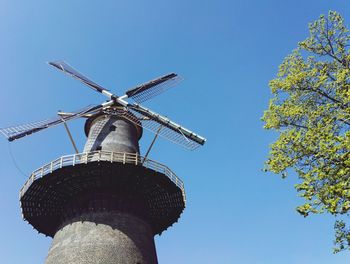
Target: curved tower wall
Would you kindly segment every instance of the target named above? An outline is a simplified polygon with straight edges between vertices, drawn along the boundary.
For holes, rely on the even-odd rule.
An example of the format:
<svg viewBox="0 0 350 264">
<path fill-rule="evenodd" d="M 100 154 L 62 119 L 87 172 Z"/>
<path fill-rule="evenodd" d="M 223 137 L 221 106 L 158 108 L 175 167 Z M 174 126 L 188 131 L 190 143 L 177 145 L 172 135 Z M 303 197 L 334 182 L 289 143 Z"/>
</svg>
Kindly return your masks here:
<svg viewBox="0 0 350 264">
<path fill-rule="evenodd" d="M 142 133 L 142 129 L 131 122 L 120 117 L 116 116 L 109 116 L 101 115 L 93 119 L 92 118 L 88 119 L 85 127 L 85 131 L 88 136 L 88 138 L 84 148 L 84 152 L 88 152 L 97 150 L 101 150 L 117 152 L 135 153 L 139 153 L 139 146 L 138 141 Z"/>
<path fill-rule="evenodd" d="M 45 263 L 48 264 L 86 264 L 90 263 L 109 264 L 153 264 L 157 263 L 157 258 L 152 229 L 148 223 L 142 219 L 132 214 L 115 210 L 111 211 L 95 210 L 91 212 L 82 212 L 79 216 L 73 217 L 63 223 L 62 226 L 55 235 Z"/>
<path fill-rule="evenodd" d="M 108 190 L 98 189 L 73 197 L 67 204 L 65 211 L 74 213 L 66 214 L 61 226 L 55 234 L 45 264 L 86 264 L 90 263 L 109 264 L 158 264 L 154 240 L 154 232 L 147 220 L 143 201 L 139 200 L 131 193 L 124 193 L 120 190 L 115 192 Z M 114 116 L 99 116 L 88 119 L 85 128 L 88 138 L 84 148 L 84 152 L 99 150 L 132 153 L 139 153 L 139 146 L 138 142 L 142 132 L 136 125 L 122 118 Z M 118 177 L 117 173 L 112 177 Z"/>
</svg>

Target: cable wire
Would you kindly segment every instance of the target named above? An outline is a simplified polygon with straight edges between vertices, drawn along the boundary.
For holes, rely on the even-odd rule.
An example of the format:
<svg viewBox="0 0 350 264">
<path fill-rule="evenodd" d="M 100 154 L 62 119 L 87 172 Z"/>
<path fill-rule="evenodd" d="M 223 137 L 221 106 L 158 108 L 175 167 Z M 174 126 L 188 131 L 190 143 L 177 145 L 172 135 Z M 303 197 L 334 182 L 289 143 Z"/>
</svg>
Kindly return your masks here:
<svg viewBox="0 0 350 264">
<path fill-rule="evenodd" d="M 18 171 L 26 178 L 28 178 L 28 174 L 25 174 L 19 167 L 12 152 L 12 150 L 10 142 L 8 142 L 8 147 L 9 153 L 11 157 L 13 164 Z"/>
</svg>

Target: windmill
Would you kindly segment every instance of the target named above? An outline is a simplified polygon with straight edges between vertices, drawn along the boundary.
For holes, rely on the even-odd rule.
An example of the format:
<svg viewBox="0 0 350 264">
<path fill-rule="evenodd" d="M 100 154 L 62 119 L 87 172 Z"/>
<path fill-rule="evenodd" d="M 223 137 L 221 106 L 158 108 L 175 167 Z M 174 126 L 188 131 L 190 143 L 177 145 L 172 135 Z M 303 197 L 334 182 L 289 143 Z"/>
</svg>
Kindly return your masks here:
<svg viewBox="0 0 350 264">
<path fill-rule="evenodd" d="M 140 104 L 154 97 L 174 86 L 180 79 L 177 74 L 171 73 L 137 86 L 126 91 L 121 97 L 94 82 L 63 61 L 57 61 L 48 63 L 68 75 L 80 81 L 95 91 L 106 96 L 108 100 L 98 105 L 89 106 L 74 112 L 59 112 L 56 118 L 0 129 L 0 133 L 10 141 L 16 140 L 54 126 L 64 124 L 76 150 L 66 122 L 82 117 L 87 118 L 85 125 L 85 132 L 88 138 L 83 152 L 60 157 L 33 172 L 20 191 L 20 200 L 23 218 L 39 232 L 52 237 L 53 241 L 46 260 L 46 264 L 74 263 L 78 264 L 93 263 L 109 264 L 116 263 L 136 263 L 140 264 L 157 263 L 157 259 L 153 235 L 160 234 L 178 220 L 185 206 L 185 195 L 183 182 L 166 166 L 146 158 L 158 135 L 186 148 L 192 150 L 205 143 L 204 138 Z M 140 156 L 138 141 L 141 137 L 143 128 L 153 132 L 155 136 L 145 156 Z"/>
<path fill-rule="evenodd" d="M 49 62 L 49 64 L 83 83 L 95 91 L 106 96 L 109 100 L 99 105 L 89 106 L 72 113 L 60 113 L 58 117 L 37 122 L 33 122 L 27 124 L 0 129 L 0 132 L 10 141 L 18 139 L 48 128 L 82 117 L 102 113 L 109 115 L 121 115 L 137 125 L 147 129 L 173 142 L 192 150 L 205 143 L 205 139 L 180 125 L 161 115 L 141 105 L 144 102 L 156 96 L 175 85 L 180 79 L 177 74 L 171 73 L 137 86 L 127 91 L 123 96 L 119 96 L 110 92 L 109 90 L 97 84 L 79 72 L 63 61 Z M 129 103 L 126 99 L 133 99 L 137 103 Z"/>
</svg>

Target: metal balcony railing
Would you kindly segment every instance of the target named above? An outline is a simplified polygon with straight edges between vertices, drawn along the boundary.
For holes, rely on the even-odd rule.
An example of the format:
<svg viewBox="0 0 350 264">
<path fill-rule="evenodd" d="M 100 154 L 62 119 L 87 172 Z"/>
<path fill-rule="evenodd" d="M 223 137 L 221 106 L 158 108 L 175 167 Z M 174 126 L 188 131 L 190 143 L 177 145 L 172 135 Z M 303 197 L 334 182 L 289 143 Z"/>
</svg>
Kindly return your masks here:
<svg viewBox="0 0 350 264">
<path fill-rule="evenodd" d="M 20 192 L 20 197 L 24 193 L 35 180 L 63 167 L 70 166 L 74 166 L 78 164 L 86 164 L 90 162 L 107 161 L 112 163 L 116 162 L 124 164 L 133 164 L 137 166 L 142 166 L 164 174 L 165 175 L 182 190 L 182 191 L 185 196 L 183 181 L 179 178 L 166 166 L 157 162 L 143 157 L 136 153 L 125 153 L 105 151 L 94 151 L 92 152 L 81 153 L 63 156 L 49 163 L 34 171 L 29 178 L 22 188 Z"/>
</svg>

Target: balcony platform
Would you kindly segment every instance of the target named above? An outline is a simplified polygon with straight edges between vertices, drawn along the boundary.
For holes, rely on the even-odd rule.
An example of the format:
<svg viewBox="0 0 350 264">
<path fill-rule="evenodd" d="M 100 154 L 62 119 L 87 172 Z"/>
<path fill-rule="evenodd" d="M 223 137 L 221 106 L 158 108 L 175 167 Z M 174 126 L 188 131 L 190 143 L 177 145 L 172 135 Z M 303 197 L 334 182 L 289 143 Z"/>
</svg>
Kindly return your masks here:
<svg viewBox="0 0 350 264">
<path fill-rule="evenodd" d="M 95 151 L 86 153 L 75 154 L 61 157 L 43 166 L 32 173 L 20 192 L 20 200 L 23 218 L 31 224 L 40 233 L 53 237 L 66 217 L 70 217 L 80 213 L 80 204 L 76 203 L 81 197 L 94 196 L 95 204 L 90 204 L 85 207 L 92 211 L 97 210 L 129 210 L 133 200 L 142 201 L 143 211 L 142 215 L 150 224 L 155 234 L 159 234 L 177 221 L 185 207 L 186 200 L 183 182 L 166 166 L 133 153 L 120 153 L 104 151 Z M 112 194 L 120 203 L 110 202 L 100 198 L 101 194 Z M 70 206 L 68 212 L 67 205 L 75 202 L 78 206 Z M 96 204 L 97 195 L 100 200 L 100 204 Z M 128 202 L 124 203 L 127 198 Z"/>
</svg>

